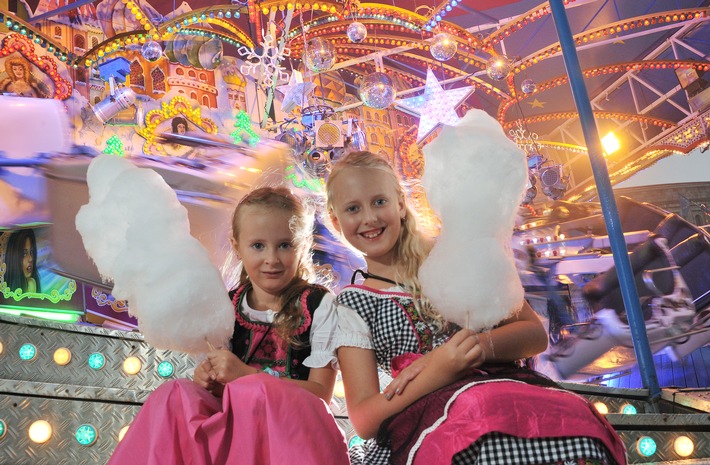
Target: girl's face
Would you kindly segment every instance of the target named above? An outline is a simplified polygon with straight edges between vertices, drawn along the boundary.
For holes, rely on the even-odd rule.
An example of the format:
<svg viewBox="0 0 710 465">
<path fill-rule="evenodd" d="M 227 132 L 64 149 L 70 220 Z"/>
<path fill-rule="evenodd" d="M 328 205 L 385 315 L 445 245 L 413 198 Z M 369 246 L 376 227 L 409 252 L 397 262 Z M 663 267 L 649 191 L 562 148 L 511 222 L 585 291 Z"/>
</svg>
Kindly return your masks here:
<svg viewBox="0 0 710 465">
<path fill-rule="evenodd" d="M 255 206 L 243 206 L 238 215 L 239 235 L 233 244 L 251 281 L 257 302 L 273 301 L 278 298 L 295 277 L 301 257 L 288 224 L 292 214 L 280 209 L 272 208 L 265 209 Z"/>
<path fill-rule="evenodd" d="M 394 250 L 400 235 L 402 225 L 401 220 L 405 215 L 404 201 L 397 191 L 391 176 L 380 169 L 356 167 L 347 167 L 334 179 L 330 187 L 332 208 L 331 217 L 335 227 L 351 245 L 363 253 L 371 271 L 375 263 L 388 266 L 393 264 Z"/>
<path fill-rule="evenodd" d="M 34 266 L 34 260 L 32 251 L 32 247 L 30 238 L 26 238 L 25 243 L 22 250 L 22 256 L 23 258 L 22 263 L 22 267 L 25 278 L 29 278 L 32 277 Z"/>
</svg>

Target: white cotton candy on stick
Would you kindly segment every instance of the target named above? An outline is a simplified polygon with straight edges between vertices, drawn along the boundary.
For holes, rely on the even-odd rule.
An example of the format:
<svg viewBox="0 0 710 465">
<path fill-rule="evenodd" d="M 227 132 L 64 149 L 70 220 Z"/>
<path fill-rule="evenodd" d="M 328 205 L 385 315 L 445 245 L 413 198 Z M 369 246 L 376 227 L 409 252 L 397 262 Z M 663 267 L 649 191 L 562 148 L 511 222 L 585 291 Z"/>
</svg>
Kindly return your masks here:
<svg viewBox="0 0 710 465">
<path fill-rule="evenodd" d="M 498 122 L 481 110 L 470 110 L 456 126 L 445 126 L 438 137 L 424 148 L 425 169 L 422 181 L 430 205 L 442 221 L 441 232 L 431 252 L 419 270 L 423 294 L 430 299 L 435 309 L 447 320 L 477 331 L 492 327 L 519 310 L 523 302 L 524 293 L 516 268 L 511 246 L 512 234 L 518 207 L 522 201 L 527 177 L 527 165 L 525 155 L 519 147 L 506 136 Z"/>
<path fill-rule="evenodd" d="M 94 260 L 102 277 L 113 282 L 112 296 L 128 301 L 130 315 L 137 317 L 139 328 L 147 342 L 157 348 L 197 354 L 210 350 L 210 344 L 215 347 L 226 346 L 232 334 L 234 326 L 234 312 L 219 272 L 210 260 L 207 250 L 191 235 L 187 212 L 178 200 L 174 190 L 153 170 L 137 167 L 127 160 L 115 156 L 101 155 L 92 161 L 87 172 L 90 200 L 77 214 L 76 225 L 88 254 Z"/>
</svg>

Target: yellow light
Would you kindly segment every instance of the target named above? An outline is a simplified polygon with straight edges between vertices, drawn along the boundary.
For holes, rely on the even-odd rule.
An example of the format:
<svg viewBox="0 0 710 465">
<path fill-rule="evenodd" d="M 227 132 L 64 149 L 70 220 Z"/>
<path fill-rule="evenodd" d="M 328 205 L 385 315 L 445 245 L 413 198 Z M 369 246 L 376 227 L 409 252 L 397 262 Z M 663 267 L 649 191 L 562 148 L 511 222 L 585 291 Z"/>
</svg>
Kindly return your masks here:
<svg viewBox="0 0 710 465">
<path fill-rule="evenodd" d="M 142 365 L 140 360 L 136 356 L 132 356 L 125 359 L 123 363 L 123 368 L 124 372 L 130 375 L 134 375 L 138 373 L 141 369 Z"/>
<path fill-rule="evenodd" d="M 2 342 L 0 340 L 0 354 L 2 354 L 4 349 L 4 346 Z"/>
<path fill-rule="evenodd" d="M 675 451 L 679 456 L 683 457 L 687 457 L 691 455 L 694 450 L 694 442 L 687 436 L 678 436 L 674 441 L 673 447 Z"/>
<path fill-rule="evenodd" d="M 607 156 L 612 154 L 620 149 L 620 142 L 612 130 L 607 135 L 602 138 L 601 141 L 604 151 Z"/>
<path fill-rule="evenodd" d="M 593 405 L 597 410 L 600 414 L 605 415 L 609 413 L 609 411 L 608 407 L 605 403 L 601 402 L 595 402 Z"/>
<path fill-rule="evenodd" d="M 51 426 L 48 421 L 42 420 L 36 420 L 30 427 L 28 431 L 29 437 L 32 441 L 39 444 L 44 443 L 50 439 L 52 434 L 52 430 Z"/>
<path fill-rule="evenodd" d="M 333 395 L 339 398 L 345 398 L 344 385 L 342 381 L 342 380 L 337 380 L 334 387 Z"/>
<path fill-rule="evenodd" d="M 120 442 L 123 438 L 127 432 L 129 428 L 129 425 L 127 425 L 122 428 L 121 429 L 118 434 L 118 441 Z"/>
<path fill-rule="evenodd" d="M 54 362 L 58 365 L 63 366 L 67 365 L 71 360 L 71 353 L 69 349 L 62 347 L 55 350 L 53 357 Z"/>
</svg>

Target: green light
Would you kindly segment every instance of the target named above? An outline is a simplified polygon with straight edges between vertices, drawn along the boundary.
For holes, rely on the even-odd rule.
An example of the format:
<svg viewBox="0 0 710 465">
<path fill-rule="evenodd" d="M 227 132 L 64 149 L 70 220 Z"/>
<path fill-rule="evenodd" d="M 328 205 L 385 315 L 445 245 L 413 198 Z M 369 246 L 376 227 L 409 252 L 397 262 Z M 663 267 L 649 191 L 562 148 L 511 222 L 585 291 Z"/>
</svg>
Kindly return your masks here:
<svg viewBox="0 0 710 465">
<path fill-rule="evenodd" d="M 95 370 L 101 370 L 105 365 L 106 360 L 103 354 L 97 352 L 91 354 L 88 359 L 88 363 L 89 367 Z"/>
<path fill-rule="evenodd" d="M 637 410 L 633 405 L 629 404 L 628 404 L 624 406 L 621 413 L 624 414 L 633 415 L 637 414 Z"/>
<path fill-rule="evenodd" d="M 655 453 L 657 449 L 656 442 L 652 438 L 647 436 L 644 436 L 638 439 L 637 446 L 637 452 L 641 455 L 645 457 L 649 457 Z"/>
<path fill-rule="evenodd" d="M 241 133 L 246 132 L 249 136 L 249 145 L 256 145 L 260 139 L 258 135 L 251 127 L 251 121 L 248 113 L 242 110 L 237 113 L 235 125 L 236 130 L 230 134 L 235 144 L 240 144 L 243 140 Z"/>
<path fill-rule="evenodd" d="M 2 439 L 5 435 L 6 431 L 7 431 L 5 422 L 2 420 L 0 420 L 0 439 Z"/>
<path fill-rule="evenodd" d="M 9 288 L 6 283 L 0 281 L 0 291 L 5 299 L 13 299 L 17 301 L 21 300 L 26 297 L 31 297 L 43 300 L 48 300 L 53 303 L 57 303 L 60 301 L 70 301 L 77 289 L 76 280 L 69 280 L 66 289 L 62 292 L 53 291 L 50 293 L 37 293 L 25 292 L 20 288 L 14 290 L 14 291 Z"/>
<path fill-rule="evenodd" d="M 19 350 L 19 355 L 22 360 L 29 361 L 34 360 L 37 355 L 37 350 L 35 346 L 31 344 L 27 343 L 23 344 Z"/>
<path fill-rule="evenodd" d="M 125 155 L 124 148 L 122 141 L 116 135 L 112 135 L 106 142 L 106 147 L 103 151 L 104 154 L 115 155 L 122 157 Z"/>
<path fill-rule="evenodd" d="M 69 313 L 61 313 L 55 310 L 49 310 L 44 311 L 35 309 L 30 311 L 28 306 L 28 310 L 20 309 L 20 307 L 14 307 L 18 309 L 13 309 L 5 307 L 6 308 L 0 308 L 0 313 L 10 314 L 16 316 L 27 316 L 49 320 L 55 321 L 72 323 L 76 322 L 80 319 L 81 313 L 77 312 Z"/>
<path fill-rule="evenodd" d="M 348 445 L 348 449 L 352 448 L 353 447 L 364 443 L 365 441 L 360 437 L 356 435 L 349 440 Z"/>
<path fill-rule="evenodd" d="M 172 363 L 168 361 L 163 361 L 158 365 L 157 369 L 158 375 L 164 378 L 167 378 L 173 375 L 174 371 L 174 367 Z"/>
<path fill-rule="evenodd" d="M 80 445 L 86 446 L 90 446 L 95 443 L 98 437 L 97 431 L 92 425 L 88 424 L 83 424 L 77 428 L 75 434 L 75 438 Z"/>
<path fill-rule="evenodd" d="M 305 188 L 310 190 L 314 192 L 319 192 L 323 191 L 324 184 L 322 178 L 306 179 L 299 180 L 296 173 L 292 172 L 292 173 L 286 176 L 285 179 L 291 179 L 295 187 L 300 188 Z M 294 171 L 294 165 L 289 165 L 285 171 L 290 171 Z"/>
</svg>

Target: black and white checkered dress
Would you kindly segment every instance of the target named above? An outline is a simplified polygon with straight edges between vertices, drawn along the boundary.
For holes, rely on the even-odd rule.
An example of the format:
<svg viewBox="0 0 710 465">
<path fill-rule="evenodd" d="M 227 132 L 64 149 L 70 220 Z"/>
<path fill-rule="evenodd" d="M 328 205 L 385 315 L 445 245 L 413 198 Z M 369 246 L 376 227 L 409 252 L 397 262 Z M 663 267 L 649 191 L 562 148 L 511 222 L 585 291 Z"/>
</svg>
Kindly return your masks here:
<svg viewBox="0 0 710 465">
<path fill-rule="evenodd" d="M 437 333 L 432 326 L 420 317 L 409 294 L 403 292 L 398 288 L 382 291 L 359 286 L 348 286 L 337 297 L 339 323 L 336 339 L 338 347 L 347 346 L 374 349 L 379 366 L 384 372 L 391 374 L 391 361 L 394 357 L 408 353 L 425 353 L 444 343 L 454 329 Z M 494 432 L 472 439 L 469 446 L 462 449 L 452 458 L 451 465 L 478 464 L 504 465 L 512 464 L 541 465 L 553 464 L 557 465 L 598 464 L 616 464 L 625 460 L 617 461 L 599 439 L 586 437 L 563 437 L 521 438 Z M 385 440 L 376 441 L 372 439 L 351 450 L 352 464 L 381 465 L 396 463 Z"/>
</svg>

